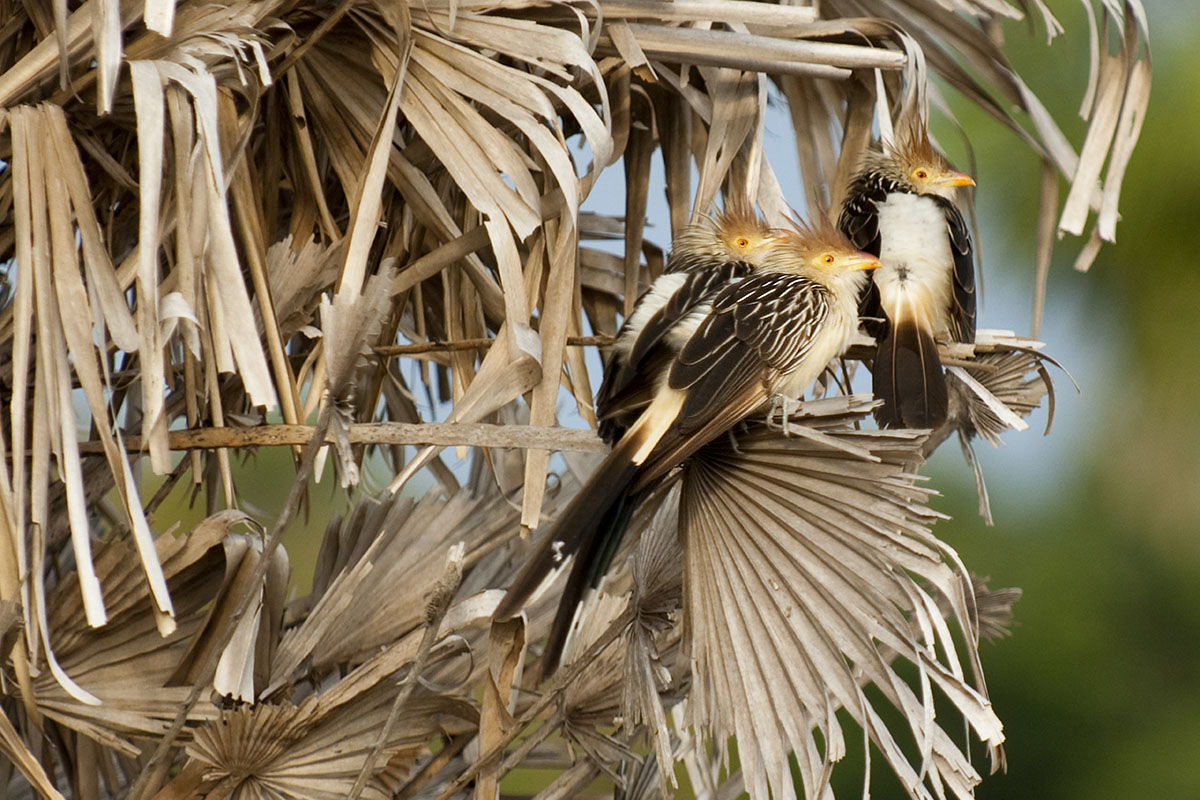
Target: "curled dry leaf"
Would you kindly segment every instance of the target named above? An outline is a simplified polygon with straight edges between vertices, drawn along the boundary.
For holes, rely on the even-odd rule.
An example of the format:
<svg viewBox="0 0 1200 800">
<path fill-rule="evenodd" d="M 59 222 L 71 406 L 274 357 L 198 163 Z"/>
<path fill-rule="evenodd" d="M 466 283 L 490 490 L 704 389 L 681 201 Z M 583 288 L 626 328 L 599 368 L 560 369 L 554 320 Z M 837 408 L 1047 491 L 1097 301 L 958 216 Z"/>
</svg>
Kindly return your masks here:
<svg viewBox="0 0 1200 800">
<path fill-rule="evenodd" d="M 202 632 L 206 617 L 218 615 L 209 607 L 222 596 L 221 574 L 236 574 L 238 565 L 228 557 L 245 549 L 237 544 L 225 547 L 231 529 L 248 521 L 240 512 L 226 511 L 209 518 L 181 538 L 166 533 L 154 542 L 175 603 L 177 626 L 166 636 L 159 631 L 143 575 L 126 542 L 119 540 L 106 541 L 97 549 L 96 566 L 107 593 L 111 622 L 100 630 L 88 627 L 79 611 L 78 590 L 72 575 L 50 592 L 49 636 L 64 668 L 73 679 L 99 699 L 100 705 L 86 705 L 73 700 L 47 671 L 34 681 L 35 699 L 45 717 L 130 757 L 136 756 L 147 742 L 160 734 L 188 693 L 191 684 L 179 682 L 198 657 L 196 639 Z M 210 703 L 199 703 L 193 712 L 197 720 L 212 717 L 218 710 Z"/>
</svg>

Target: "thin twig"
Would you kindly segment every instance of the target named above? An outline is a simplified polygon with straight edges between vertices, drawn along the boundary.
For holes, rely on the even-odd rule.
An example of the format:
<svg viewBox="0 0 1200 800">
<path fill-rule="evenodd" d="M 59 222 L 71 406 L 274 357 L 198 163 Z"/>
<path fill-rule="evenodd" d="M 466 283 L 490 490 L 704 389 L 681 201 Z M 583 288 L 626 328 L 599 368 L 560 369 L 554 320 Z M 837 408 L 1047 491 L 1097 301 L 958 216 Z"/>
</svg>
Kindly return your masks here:
<svg viewBox="0 0 1200 800">
<path fill-rule="evenodd" d="M 382 345 L 371 348 L 374 355 L 382 358 L 403 357 L 431 353 L 452 352 L 489 349 L 496 339 L 489 337 L 448 341 L 428 341 L 397 345 Z M 591 336 L 568 336 L 565 346 L 574 347 L 608 347 L 616 341 L 616 336 L 595 335 Z M 113 384 L 127 384 L 137 380 L 140 374 L 139 369 L 135 367 L 129 369 L 111 372 Z M 78 379 L 73 376 L 73 389 L 81 388 Z"/>
<path fill-rule="evenodd" d="M 433 646 L 437 639 L 441 623 L 461 582 L 463 567 L 463 547 L 459 545 L 452 548 L 446 571 L 435 589 L 426 611 L 425 629 L 415 658 L 405 682 L 392 704 L 389 715 L 347 796 L 347 800 L 357 800 L 374 770 L 376 762 L 398 718 L 400 712 L 419 683 L 419 678 L 427 662 Z"/>
<path fill-rule="evenodd" d="M 404 356 L 434 352 L 454 352 L 468 350 L 480 350 L 489 348 L 496 340 L 492 338 L 484 338 L 467 339 L 452 341 L 437 341 L 421 342 L 403 345 L 387 345 L 374 347 L 373 351 L 377 356 L 388 357 Z M 593 336 L 568 336 L 566 342 L 567 346 L 581 347 L 592 346 L 605 347 L 615 342 L 615 337 L 600 335 Z"/>
<path fill-rule="evenodd" d="M 509 733 L 493 747 L 478 757 L 475 762 L 462 773 L 437 796 L 437 800 L 446 800 L 461 790 L 478 775 L 480 771 L 494 760 L 503 756 L 505 750 L 528 725 L 556 701 L 564 690 L 586 669 L 591 666 L 601 652 L 617 639 L 632 619 L 632 613 L 628 608 L 613 621 L 600 637 L 592 643 L 583 654 L 558 672 L 549 690 L 518 718 Z"/>
<path fill-rule="evenodd" d="M 500 766 L 500 775 L 504 775 L 524 762 L 536 747 L 554 733 L 563 720 L 563 714 L 561 709 L 556 709 L 543 723 L 521 742 L 520 746 L 507 756 Z"/>
<path fill-rule="evenodd" d="M 163 481 L 144 508 L 144 514 L 152 515 L 175 487 L 184 474 L 191 467 L 190 460 L 185 458 L 181 460 Z"/>
<path fill-rule="evenodd" d="M 960 343 L 938 344 L 939 359 L 945 364 L 949 359 L 966 367 L 975 368 L 980 366 L 978 362 L 971 360 L 973 356 L 995 353 L 1004 353 L 1029 349 L 1009 341 L 1000 342 L 977 342 L 970 344 Z M 857 343 L 850 346 L 843 355 L 842 359 L 863 361 L 873 359 L 876 354 L 876 344 Z M 1032 350 L 1040 356 L 1040 351 Z"/>
<path fill-rule="evenodd" d="M 492 336 L 448 341 L 430 341 L 396 345 L 382 345 L 371 348 L 374 355 L 383 358 L 402 357 L 434 353 L 489 349 L 496 342 Z M 607 347 L 615 343 L 617 337 L 601 335 L 587 336 L 568 336 L 566 342 L 567 347 Z M 1014 347 L 1007 343 L 976 343 L 970 346 L 959 343 L 954 346 L 959 349 L 973 348 L 975 354 L 1011 351 Z M 875 345 L 857 344 L 849 348 L 842 358 L 850 360 L 862 360 L 874 358 Z M 139 372 L 134 368 L 112 372 L 113 383 L 131 382 L 137 379 Z M 943 362 L 948 358 L 947 347 L 939 347 Z M 73 384 L 73 388 L 80 388 L 77 379 Z"/>
<path fill-rule="evenodd" d="M 453 759 L 475 738 L 474 733 L 467 733 L 453 738 L 396 794 L 395 800 L 408 800 Z"/>
<path fill-rule="evenodd" d="M 604 451 L 607 447 L 593 431 L 555 426 L 508 425 L 481 423 L 418 423 L 381 422 L 351 424 L 349 432 L 350 444 L 393 445 L 400 444 L 513 448 L 534 448 L 561 451 Z M 269 424 L 245 428 L 215 427 L 171 431 L 168 435 L 168 449 L 173 450 L 207 450 L 223 448 L 305 445 L 314 439 L 316 428 L 306 425 Z M 79 443 L 79 451 L 84 455 L 103 454 L 102 444 L 97 439 Z M 142 439 L 136 435 L 124 438 L 126 450 L 137 453 L 142 449 Z M 333 444 L 327 428 L 318 444 Z"/>
<path fill-rule="evenodd" d="M 588 759 L 579 761 L 557 775 L 550 785 L 535 795 L 534 800 L 558 800 L 562 798 L 578 797 L 580 792 L 595 779 L 601 770 L 593 761 Z"/>
<path fill-rule="evenodd" d="M 353 4 L 353 0 L 342 0 L 337 7 L 325 15 L 320 25 L 297 47 L 287 55 L 284 59 L 273 71 L 274 76 L 283 75 L 313 46 L 333 28 L 349 10 Z"/>
</svg>

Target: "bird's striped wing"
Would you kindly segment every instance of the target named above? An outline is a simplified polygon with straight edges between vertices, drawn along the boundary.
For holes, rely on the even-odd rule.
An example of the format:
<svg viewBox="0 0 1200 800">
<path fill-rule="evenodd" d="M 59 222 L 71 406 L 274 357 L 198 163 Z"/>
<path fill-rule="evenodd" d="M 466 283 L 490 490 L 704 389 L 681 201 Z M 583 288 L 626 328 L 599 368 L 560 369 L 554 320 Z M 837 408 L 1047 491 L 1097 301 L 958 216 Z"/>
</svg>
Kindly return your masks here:
<svg viewBox="0 0 1200 800">
<path fill-rule="evenodd" d="M 879 232 L 877 203 L 886 199 L 886 189 L 878 183 L 860 179 L 851 185 L 838 220 L 838 227 L 859 250 L 878 256 L 881 250 L 881 236 Z M 872 274 L 865 284 L 859 299 L 859 314 L 863 319 L 863 328 L 876 339 L 882 339 L 886 333 L 887 323 L 881 304 L 878 288 Z"/>
<path fill-rule="evenodd" d="M 770 399 L 781 376 L 787 376 L 798 368 L 811 349 L 815 334 L 820 330 L 830 311 L 827 289 L 810 279 L 792 274 L 755 275 L 730 285 L 713 299 L 713 309 L 683 346 L 668 376 L 667 387 L 686 394 L 674 424 L 642 466 L 635 488 L 651 484 L 710 440 L 724 432 Z"/>
<path fill-rule="evenodd" d="M 642 322 L 636 308 L 625 325 L 641 324 L 630 344 L 613 348 L 596 400 L 597 415 L 602 423 L 602 436 L 609 441 L 618 438 L 630 421 L 648 405 L 657 387 L 656 376 L 661 375 L 675 352 L 665 340 L 667 333 L 706 302 L 731 281 L 751 274 L 753 268 L 742 262 L 709 262 L 704 265 L 697 265 L 685 273 L 680 284 L 658 309 Z M 643 295 L 639 303 L 655 302 L 653 289 Z M 619 341 L 629 336 L 630 332 L 626 326 L 621 332 Z"/>
<path fill-rule="evenodd" d="M 970 343 L 975 342 L 976 320 L 976 295 L 975 270 L 972 241 L 969 229 L 959 209 L 951 202 L 939 197 L 934 197 L 946 215 L 951 250 L 954 260 L 953 287 L 953 307 L 951 316 L 952 336 L 956 341 Z"/>
<path fill-rule="evenodd" d="M 858 180 L 850 188 L 838 221 L 838 227 L 857 249 L 879 256 L 881 241 L 878 225 L 878 211 L 876 203 L 886 199 L 886 190 L 880 185 Z"/>
</svg>

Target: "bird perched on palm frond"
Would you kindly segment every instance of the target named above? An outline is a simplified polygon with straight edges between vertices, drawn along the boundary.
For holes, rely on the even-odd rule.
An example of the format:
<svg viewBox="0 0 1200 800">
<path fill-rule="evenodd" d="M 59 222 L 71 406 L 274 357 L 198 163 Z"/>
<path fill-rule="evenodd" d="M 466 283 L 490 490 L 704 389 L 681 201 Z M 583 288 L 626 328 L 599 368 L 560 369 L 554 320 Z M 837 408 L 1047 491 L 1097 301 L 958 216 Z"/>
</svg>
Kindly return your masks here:
<svg viewBox="0 0 1200 800">
<path fill-rule="evenodd" d="M 745 277 L 762 266 L 771 250 L 780 240 L 780 231 L 767 225 L 747 202 L 730 202 L 723 211 L 687 226 L 675 239 L 663 273 L 642 296 L 621 329 L 607 357 L 602 383 L 596 401 L 600 435 L 609 445 L 614 444 L 647 405 L 655 388 L 645 376 L 658 374 L 672 354 L 670 347 L 663 347 L 662 335 L 690 310 L 690 306 L 735 278 Z"/>
<path fill-rule="evenodd" d="M 895 145 L 868 152 L 846 195 L 838 226 L 856 246 L 879 257 L 882 267 L 873 275 L 860 307 L 867 331 L 876 337 L 878 347 L 872 367 L 874 395 L 884 402 L 875 413 L 881 427 L 935 428 L 947 419 L 947 388 L 936 346 L 937 339 L 969 343 L 974 341 L 976 308 L 974 260 L 970 233 L 955 200 L 959 187 L 975 185 L 971 177 L 953 169 L 931 144 L 924 122 L 917 122 L 901 133 Z"/>
<path fill-rule="evenodd" d="M 597 583 L 614 555 L 637 498 L 705 444 L 772 403 L 776 396 L 797 397 L 848 345 L 858 324 L 857 301 L 867 270 L 880 264 L 874 256 L 857 251 L 832 225 L 796 226 L 795 230 L 769 229 L 750 212 L 706 220 L 680 235 L 673 260 L 688 267 L 664 274 L 647 290 L 624 325 L 599 394 L 598 414 L 616 440 L 612 450 L 555 522 L 543 544 L 512 585 L 494 615 L 501 620 L 517 614 L 533 592 L 568 555 L 576 557 L 542 659 L 543 676 L 554 671 L 585 589 Z M 746 251 L 745 261 L 734 256 Z"/>
</svg>

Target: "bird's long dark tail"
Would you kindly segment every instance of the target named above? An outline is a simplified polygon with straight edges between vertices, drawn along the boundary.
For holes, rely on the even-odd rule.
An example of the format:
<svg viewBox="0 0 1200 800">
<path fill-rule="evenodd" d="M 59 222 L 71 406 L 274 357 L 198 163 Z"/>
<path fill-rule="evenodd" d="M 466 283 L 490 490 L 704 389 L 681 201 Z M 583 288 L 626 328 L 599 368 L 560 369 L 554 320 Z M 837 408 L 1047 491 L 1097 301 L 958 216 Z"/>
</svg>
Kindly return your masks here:
<svg viewBox="0 0 1200 800">
<path fill-rule="evenodd" d="M 518 575 L 494 613 L 496 619 L 508 619 L 518 614 L 545 578 L 571 555 L 575 560 L 552 629 L 543 663 L 543 676 L 549 675 L 556 666 L 577 608 L 587 588 L 599 582 L 615 553 L 636 502 L 626 492 L 640 469 L 632 457 L 639 443 L 638 437 L 627 435 L 601 464 L 556 520 L 536 553 Z"/>
<path fill-rule="evenodd" d="M 873 368 L 873 393 L 884 403 L 874 411 L 877 422 L 885 428 L 934 428 L 946 421 L 948 410 L 948 391 L 934 337 L 926 314 L 919 302 L 906 298 L 889 310 L 889 330 L 879 343 Z"/>
<path fill-rule="evenodd" d="M 562 594 L 541 661 L 541 676 L 544 680 L 557 669 L 576 615 L 587 591 L 599 585 L 615 558 L 642 494 L 623 494 L 609 508 L 580 546 Z"/>
</svg>

